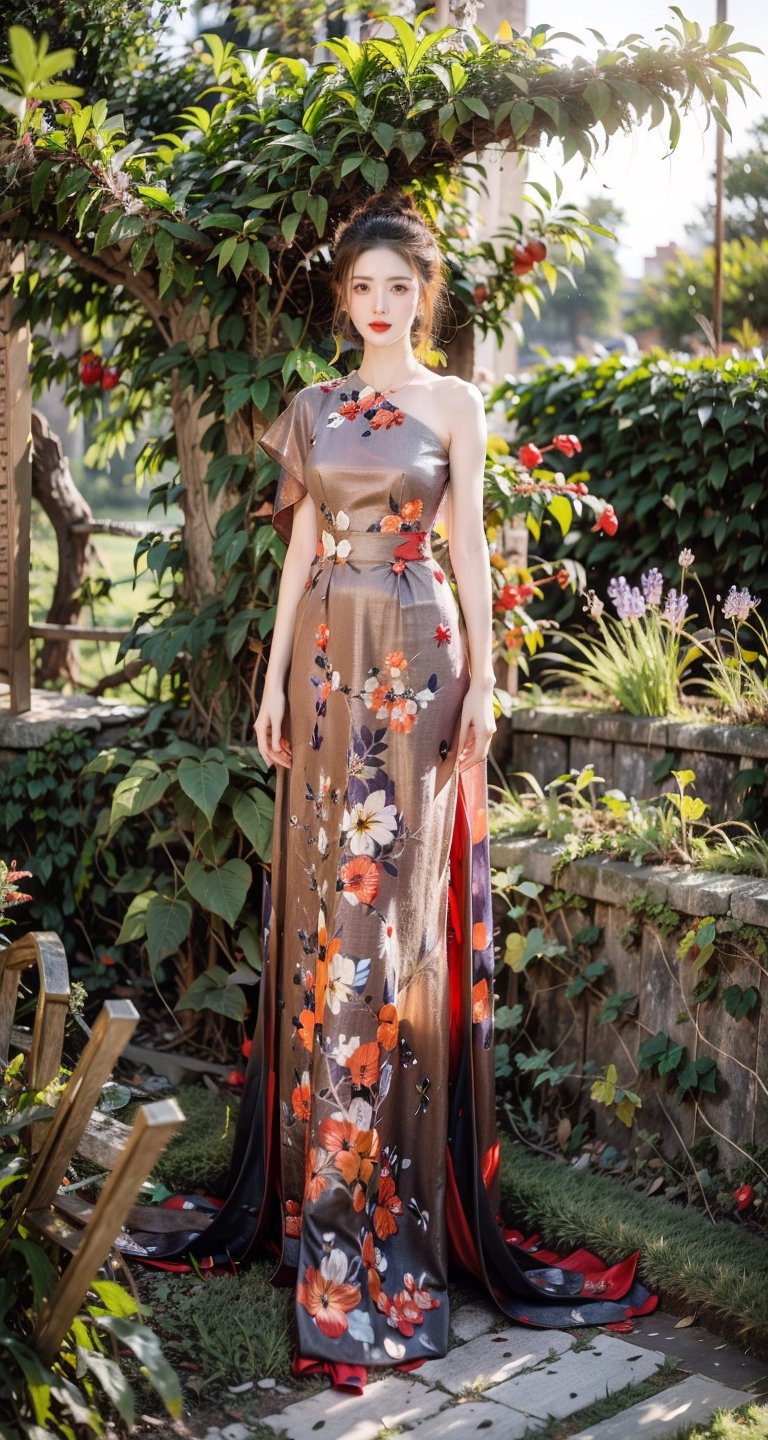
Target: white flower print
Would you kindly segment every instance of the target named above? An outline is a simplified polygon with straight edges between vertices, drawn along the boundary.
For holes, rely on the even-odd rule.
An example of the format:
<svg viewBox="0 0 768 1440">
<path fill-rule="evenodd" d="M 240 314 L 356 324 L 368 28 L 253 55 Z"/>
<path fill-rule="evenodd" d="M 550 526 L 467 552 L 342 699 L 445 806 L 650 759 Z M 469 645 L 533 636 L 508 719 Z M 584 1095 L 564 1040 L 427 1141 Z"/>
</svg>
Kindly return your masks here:
<svg viewBox="0 0 768 1440">
<path fill-rule="evenodd" d="M 350 812 L 345 809 L 342 824 L 343 830 L 349 834 L 348 845 L 354 855 L 373 854 L 376 844 L 384 846 L 390 843 L 397 829 L 397 813 L 395 805 L 385 803 L 386 795 L 384 790 L 378 790 L 368 795 L 364 802 L 355 804 Z"/>
<path fill-rule="evenodd" d="M 328 973 L 326 995 L 326 1006 L 334 1014 L 338 1014 L 342 1003 L 349 1001 L 354 994 L 353 985 L 356 969 L 356 964 L 353 958 L 337 954 L 330 965 Z"/>
<path fill-rule="evenodd" d="M 338 530 L 347 530 L 350 525 L 350 518 L 343 510 L 338 512 L 335 517 L 335 524 L 334 528 Z"/>
<path fill-rule="evenodd" d="M 322 531 L 323 559 L 334 558 L 338 561 L 344 561 L 351 551 L 351 542 L 348 540 L 342 540 L 337 544 L 333 536 L 328 530 Z"/>
</svg>

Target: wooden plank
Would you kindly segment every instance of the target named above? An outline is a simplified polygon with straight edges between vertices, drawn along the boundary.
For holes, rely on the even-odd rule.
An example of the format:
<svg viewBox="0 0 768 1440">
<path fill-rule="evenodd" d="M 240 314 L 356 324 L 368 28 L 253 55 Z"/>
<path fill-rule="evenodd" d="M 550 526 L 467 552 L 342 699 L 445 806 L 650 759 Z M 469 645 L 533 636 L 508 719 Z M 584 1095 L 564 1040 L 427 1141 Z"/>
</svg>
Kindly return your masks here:
<svg viewBox="0 0 768 1440">
<path fill-rule="evenodd" d="M 30 626 L 29 631 L 30 637 L 37 638 L 67 640 L 90 640 L 119 641 L 129 633 L 129 627 L 119 627 L 68 625 L 58 625 L 41 622 Z"/>
<path fill-rule="evenodd" d="M 53 932 L 32 932 L 13 941 L 6 949 L 0 950 L 0 1060 L 9 1060 L 18 990 L 22 971 L 36 964 L 39 976 L 39 998 L 32 1035 L 30 1058 L 27 1077 L 30 1088 L 41 1089 L 57 1076 L 60 1067 L 64 1033 L 70 997 L 70 989 L 66 953 L 59 937 Z"/>
<path fill-rule="evenodd" d="M 113 1116 L 94 1109 L 77 1148 L 77 1153 L 103 1170 L 113 1169 L 131 1133 L 131 1127 Z"/>
<path fill-rule="evenodd" d="M 101 1092 L 125 1044 L 135 1029 L 139 1019 L 138 1012 L 130 1000 L 106 1001 L 95 1022 L 90 1039 L 84 1050 L 60 1100 L 26 1184 L 16 1202 L 6 1233 L 10 1233 L 26 1208 L 42 1209 L 52 1203 L 74 1152 L 78 1147 Z"/>
<path fill-rule="evenodd" d="M 163 1149 L 184 1122 L 183 1112 L 174 1100 L 162 1100 L 142 1107 L 138 1112 L 129 1142 L 104 1187 L 94 1208 L 93 1217 L 82 1234 L 79 1245 L 54 1293 L 42 1306 L 35 1335 L 35 1348 L 44 1364 L 53 1361 L 94 1277 L 121 1229 L 128 1209 Z"/>
<path fill-rule="evenodd" d="M 79 1247 L 83 1233 L 82 1227 L 72 1225 L 64 1216 L 48 1208 L 40 1210 L 28 1210 L 24 1218 L 25 1225 L 33 1228 L 38 1234 L 54 1243 L 71 1254 L 75 1254 Z"/>
<path fill-rule="evenodd" d="M 181 526 L 170 522 L 132 521 L 93 518 L 93 520 L 75 523 L 71 527 L 72 533 L 91 534 L 105 534 L 135 538 L 139 538 L 156 533 L 169 536 L 181 533 Z"/>
</svg>

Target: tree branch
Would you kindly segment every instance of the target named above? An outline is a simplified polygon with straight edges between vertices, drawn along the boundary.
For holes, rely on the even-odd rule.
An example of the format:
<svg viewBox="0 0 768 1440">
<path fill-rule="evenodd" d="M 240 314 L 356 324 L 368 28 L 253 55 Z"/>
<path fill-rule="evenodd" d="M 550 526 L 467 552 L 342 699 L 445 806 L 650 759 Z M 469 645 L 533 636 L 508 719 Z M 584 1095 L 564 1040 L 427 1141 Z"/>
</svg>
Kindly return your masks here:
<svg viewBox="0 0 768 1440">
<path fill-rule="evenodd" d="M 167 344 L 172 345 L 172 335 L 164 320 L 164 313 L 153 290 L 132 273 L 126 262 L 125 268 L 113 269 L 102 261 L 81 248 L 65 234 L 34 227 L 29 230 L 29 237 L 51 245 L 66 254 L 82 269 L 98 278 L 110 286 L 120 286 L 134 296 L 144 307 Z"/>
</svg>

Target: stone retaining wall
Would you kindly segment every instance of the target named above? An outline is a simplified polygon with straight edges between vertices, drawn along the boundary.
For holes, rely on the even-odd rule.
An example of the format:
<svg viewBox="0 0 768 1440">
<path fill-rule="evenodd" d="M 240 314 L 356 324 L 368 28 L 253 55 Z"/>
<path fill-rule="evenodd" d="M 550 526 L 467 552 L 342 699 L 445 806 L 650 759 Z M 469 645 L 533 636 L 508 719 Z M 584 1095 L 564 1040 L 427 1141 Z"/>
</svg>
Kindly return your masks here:
<svg viewBox="0 0 768 1440">
<path fill-rule="evenodd" d="M 638 799 L 647 799 L 675 785 L 668 777 L 661 781 L 653 779 L 653 770 L 667 755 L 674 755 L 674 768 L 690 768 L 696 772 L 695 793 L 709 804 L 714 820 L 734 817 L 742 804 L 733 784 L 740 772 L 768 763 L 768 729 L 758 726 L 736 726 L 683 722 L 558 707 L 514 710 L 510 717 L 504 769 L 513 784 L 513 771 L 530 771 L 543 785 L 565 772 L 592 764 L 609 788 L 617 788 Z"/>
<path fill-rule="evenodd" d="M 600 983 L 602 989 L 639 995 L 637 1015 L 614 1026 L 596 1023 L 600 1004 L 564 1000 L 562 988 L 552 989 L 558 978 L 546 962 L 534 962 L 520 978 L 511 974 L 510 1004 L 517 998 L 515 990 L 536 996 L 540 1044 L 555 1051 L 554 1063 L 574 1062 L 578 1074 L 587 1055 L 601 1071 L 611 1062 L 618 1067 L 619 1081 L 643 1097 L 635 1128 L 661 1132 L 664 1149 L 670 1154 L 714 1131 L 720 1159 L 730 1170 L 742 1159 L 729 1141 L 768 1144 L 768 978 L 759 963 L 744 951 L 739 927 L 756 926 L 768 942 L 768 883 L 748 877 L 690 871 L 674 866 L 637 866 L 593 856 L 574 862 L 556 876 L 556 888 L 588 899 L 588 909 L 565 908 L 551 917 L 559 938 L 565 940 L 589 922 L 601 927 L 600 941 L 593 947 L 592 958 L 605 960 L 610 967 Z M 734 983 L 759 990 L 760 1001 L 747 1016 L 737 1021 L 727 1013 L 720 997 L 697 1005 L 691 994 L 699 978 L 690 960 L 676 960 L 676 948 L 687 917 L 717 916 L 717 953 L 724 967 L 719 991 Z M 718 1094 L 702 1096 L 700 1114 L 690 1099 L 677 1104 L 673 1087 L 634 1073 L 640 1043 L 660 1031 L 687 1047 L 690 1057 L 713 1056 L 718 1067 Z M 550 887 L 557 845 L 528 838 L 491 842 L 491 862 L 494 867 L 520 866 L 524 877 Z M 638 944 L 626 945 L 621 937 L 632 917 L 629 907 L 638 894 L 652 904 L 667 904 L 681 915 L 681 928 L 666 940 L 649 923 L 642 926 Z M 597 1134 L 624 1149 L 632 1144 L 629 1130 L 595 1105 L 594 1114 Z"/>
</svg>

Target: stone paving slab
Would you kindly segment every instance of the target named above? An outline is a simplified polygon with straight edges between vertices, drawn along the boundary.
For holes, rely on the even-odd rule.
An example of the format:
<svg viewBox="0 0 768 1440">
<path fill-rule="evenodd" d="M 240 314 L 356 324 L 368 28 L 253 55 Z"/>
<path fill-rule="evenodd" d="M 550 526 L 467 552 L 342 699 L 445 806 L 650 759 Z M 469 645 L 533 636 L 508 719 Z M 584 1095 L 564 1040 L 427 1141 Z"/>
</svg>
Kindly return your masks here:
<svg viewBox="0 0 768 1440">
<path fill-rule="evenodd" d="M 443 1390 L 431 1390 L 418 1381 L 398 1375 L 389 1375 L 386 1379 L 367 1384 L 362 1394 L 345 1393 L 330 1389 L 288 1406 L 279 1413 L 264 1418 L 263 1423 L 278 1433 L 284 1431 L 289 1440 L 376 1440 L 381 1431 L 406 1426 L 412 1427 L 436 1414 L 450 1399 Z"/>
<path fill-rule="evenodd" d="M 464 1343 L 472 1341 L 492 1330 L 499 1312 L 495 1309 L 480 1304 L 470 1303 L 452 1311 L 450 1320 L 451 1328 L 457 1339 Z"/>
<path fill-rule="evenodd" d="M 544 1428 L 544 1422 L 514 1412 L 506 1407 L 485 1400 L 477 1401 L 460 1402 L 450 1401 L 447 1408 L 428 1421 L 418 1426 L 409 1436 L 414 1440 L 521 1440 L 525 1436 Z"/>
<path fill-rule="evenodd" d="M 530 1416 L 564 1418 L 610 1394 L 648 1378 L 664 1363 L 665 1356 L 660 1352 L 646 1350 L 611 1337 L 598 1336 L 587 1349 L 562 1353 L 554 1363 L 534 1372 L 520 1375 L 493 1387 L 486 1392 L 487 1398 Z"/>
<path fill-rule="evenodd" d="M 691 1376 L 653 1397 L 578 1433 L 572 1440 L 659 1440 L 676 1435 L 681 1428 L 706 1421 L 718 1408 L 734 1408 L 753 1398 L 743 1392 L 722 1385 L 701 1375 Z"/>
<path fill-rule="evenodd" d="M 522 1369 L 541 1363 L 553 1350 L 561 1354 L 573 1345 L 573 1337 L 567 1333 L 554 1330 L 538 1330 L 516 1327 L 512 1329 L 485 1335 L 465 1345 L 453 1348 L 445 1358 L 429 1361 L 420 1368 L 418 1374 L 425 1384 L 432 1385 L 439 1384 L 455 1394 L 469 1387 L 497 1385 L 513 1376 Z"/>
<path fill-rule="evenodd" d="M 697 1325 L 677 1329 L 677 1316 L 658 1310 L 649 1315 L 637 1318 L 633 1344 L 661 1351 L 667 1356 L 678 1360 L 684 1370 L 716 1380 L 724 1385 L 749 1392 L 756 1399 L 768 1399 L 768 1360 L 745 1354 L 735 1346 Z"/>
</svg>

